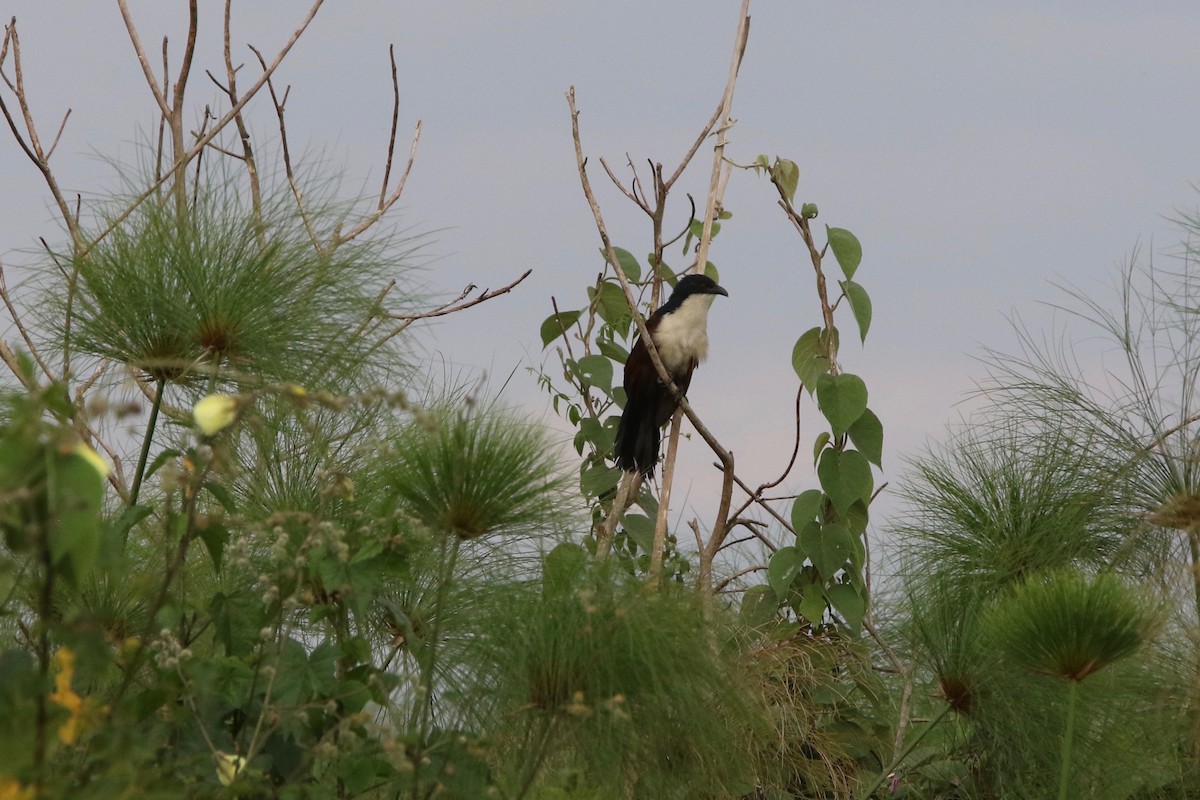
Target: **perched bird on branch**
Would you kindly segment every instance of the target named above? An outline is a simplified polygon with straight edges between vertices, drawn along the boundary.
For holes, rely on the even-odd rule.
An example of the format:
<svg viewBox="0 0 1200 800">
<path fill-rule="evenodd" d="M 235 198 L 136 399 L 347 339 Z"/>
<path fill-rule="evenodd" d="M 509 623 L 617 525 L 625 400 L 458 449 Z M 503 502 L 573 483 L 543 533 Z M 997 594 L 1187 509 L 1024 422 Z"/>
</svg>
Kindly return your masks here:
<svg viewBox="0 0 1200 800">
<path fill-rule="evenodd" d="M 636 471 L 652 477 L 659 454 L 661 427 L 670 420 L 680 401 L 660 378 L 644 341 L 640 337 L 629 354 L 624 370 L 625 407 L 616 433 L 615 454 L 617 466 L 628 472 Z M 708 349 L 707 320 L 709 309 L 716 295 L 728 296 L 728 292 L 709 277 L 701 274 L 689 274 L 679 280 L 669 299 L 648 318 L 646 325 L 661 360 L 681 395 L 686 393 L 695 367 L 706 358 Z"/>
</svg>

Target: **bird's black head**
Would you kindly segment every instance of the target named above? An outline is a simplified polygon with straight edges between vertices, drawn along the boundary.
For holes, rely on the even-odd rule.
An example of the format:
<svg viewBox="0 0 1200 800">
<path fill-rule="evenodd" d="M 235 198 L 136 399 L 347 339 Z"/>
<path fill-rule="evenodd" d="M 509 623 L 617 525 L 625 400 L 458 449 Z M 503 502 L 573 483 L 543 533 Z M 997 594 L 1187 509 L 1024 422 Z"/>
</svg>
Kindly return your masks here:
<svg viewBox="0 0 1200 800">
<path fill-rule="evenodd" d="M 705 274 L 689 274 L 679 279 L 679 280 L 672 294 L 672 301 L 677 298 L 681 301 L 688 296 L 696 294 L 716 294 L 728 296 L 728 292 Z"/>
</svg>

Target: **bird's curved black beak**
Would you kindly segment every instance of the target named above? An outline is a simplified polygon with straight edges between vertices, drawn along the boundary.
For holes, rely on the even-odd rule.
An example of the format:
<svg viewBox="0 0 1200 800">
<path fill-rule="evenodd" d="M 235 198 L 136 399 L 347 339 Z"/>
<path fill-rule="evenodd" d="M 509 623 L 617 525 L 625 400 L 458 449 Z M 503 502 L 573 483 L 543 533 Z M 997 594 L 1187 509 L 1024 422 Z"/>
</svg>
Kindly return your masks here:
<svg viewBox="0 0 1200 800">
<path fill-rule="evenodd" d="M 712 290 L 712 294 L 719 294 L 728 297 L 729 295 L 728 291 L 723 287 L 717 284 Z"/>
</svg>

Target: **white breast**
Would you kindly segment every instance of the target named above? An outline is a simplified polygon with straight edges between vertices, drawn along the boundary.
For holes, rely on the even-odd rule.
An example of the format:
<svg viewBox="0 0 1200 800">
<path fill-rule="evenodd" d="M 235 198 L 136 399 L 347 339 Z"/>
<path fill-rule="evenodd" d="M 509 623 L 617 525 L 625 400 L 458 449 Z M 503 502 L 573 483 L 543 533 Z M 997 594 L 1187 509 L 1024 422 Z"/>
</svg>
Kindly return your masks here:
<svg viewBox="0 0 1200 800">
<path fill-rule="evenodd" d="M 715 298 L 713 294 L 688 295 L 676 312 L 663 316 L 654 334 L 654 342 L 665 367 L 673 374 L 683 370 L 690 361 L 701 362 L 708 356 L 707 318 L 709 310 Z"/>
</svg>

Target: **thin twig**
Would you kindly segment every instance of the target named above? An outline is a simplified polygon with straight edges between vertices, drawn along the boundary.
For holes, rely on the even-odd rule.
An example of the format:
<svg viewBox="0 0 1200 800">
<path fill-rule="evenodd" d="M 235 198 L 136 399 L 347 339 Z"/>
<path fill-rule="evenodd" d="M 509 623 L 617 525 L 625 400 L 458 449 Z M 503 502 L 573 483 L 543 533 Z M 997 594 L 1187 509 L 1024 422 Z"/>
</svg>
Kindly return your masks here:
<svg viewBox="0 0 1200 800">
<path fill-rule="evenodd" d="M 754 498 L 754 502 L 761 506 L 764 509 L 790 532 L 794 535 L 796 534 L 791 522 L 786 519 L 760 497 L 757 496 L 743 480 L 734 475 L 733 479 L 741 489 Z M 722 469 L 722 465 L 718 464 L 712 464 L 716 469 Z"/>
<path fill-rule="evenodd" d="M 744 576 L 756 572 L 765 571 L 769 568 L 764 564 L 757 564 L 742 569 L 734 573 L 714 586 L 713 592 L 718 593 L 724 590 L 730 583 Z"/>
<path fill-rule="evenodd" d="M 389 184 L 393 161 L 396 137 L 398 126 L 400 101 L 397 69 L 394 51 L 394 44 L 389 44 L 389 54 L 393 91 L 393 101 L 392 118 L 384 173 L 379 196 L 378 207 L 382 208 L 386 201 L 387 188 Z"/>
<path fill-rule="evenodd" d="M 324 254 L 325 250 L 313 225 L 305 198 L 293 168 L 285 119 L 285 106 L 290 93 L 290 85 L 286 87 L 281 98 L 277 94 L 273 80 L 268 79 L 267 84 L 269 94 L 277 117 L 283 163 L 286 177 L 296 203 L 296 207 L 306 232 L 315 251 L 319 254 Z M 251 45 L 250 48 L 257 58 L 264 71 L 266 67 L 265 58 L 259 50 Z"/>
<path fill-rule="evenodd" d="M 757 528 L 768 525 L 764 521 L 738 517 L 734 517 L 730 524 L 731 529 L 737 527 L 743 527 L 752 532 L 750 536 L 739 539 L 726 539 L 719 550 L 723 550 L 755 539 L 764 542 L 773 553 L 778 549 L 776 545 L 768 540 Z"/>
<path fill-rule="evenodd" d="M 671 420 L 670 432 L 666 457 L 663 468 L 662 482 L 659 494 L 659 503 L 652 549 L 650 555 L 649 581 L 656 587 L 661 577 L 662 563 L 665 544 L 669 509 L 682 417 L 682 409 L 676 408 Z"/>
<path fill-rule="evenodd" d="M 159 89 L 157 81 L 150 66 L 146 53 L 143 47 L 134 21 L 125 0 L 117 0 L 118 7 L 139 63 L 157 105 L 163 118 L 169 119 L 171 115 L 171 110 L 164 92 Z"/>
<path fill-rule="evenodd" d="M 471 285 L 454 301 L 429 311 L 416 314 L 388 314 L 390 318 L 401 320 L 401 324 L 390 331 L 373 346 L 377 348 L 396 336 L 416 321 L 443 316 L 459 312 L 509 292 L 528 277 L 532 272 L 531 268 L 509 284 L 496 290 L 485 290 L 478 297 L 459 303 L 476 287 Z"/>
<path fill-rule="evenodd" d="M 72 108 L 68 108 L 60 124 L 52 143 L 45 156 L 48 162 L 58 145 L 68 120 L 72 112 Z"/>
<path fill-rule="evenodd" d="M 53 381 L 57 378 L 42 358 L 33 342 L 28 330 L 22 322 L 16 309 L 11 299 L 6 280 L 3 265 L 0 263 L 0 299 L 8 311 L 13 323 L 26 345 L 31 356 L 49 379 Z"/>
<path fill-rule="evenodd" d="M 19 37 L 16 26 L 16 19 L 14 16 L 5 30 L 4 50 L 0 55 L 0 65 L 11 42 L 14 71 L 14 81 L 10 81 L 4 74 L 4 81 L 15 93 L 29 139 L 28 145 L 20 132 L 0 92 L 0 111 L 4 116 L 19 145 L 26 155 L 42 174 L 74 243 L 78 244 L 80 233 L 77 219 L 72 215 L 68 204 L 49 165 L 49 156 L 42 148 L 28 100 L 24 82 L 23 64 L 21 59 Z M 57 145 L 58 135 L 53 143 Z"/>
<path fill-rule="evenodd" d="M 743 0 L 739 14 L 739 22 L 725 92 L 723 97 L 713 161 L 709 193 L 695 265 L 696 272 L 704 272 L 712 236 L 712 227 L 721 206 L 729 169 L 724 163 L 724 150 L 727 139 L 727 132 L 733 123 L 731 116 L 734 89 L 747 44 L 750 24 L 749 7 L 750 0 Z M 732 453 L 714 447 L 723 467 L 723 481 L 716 519 L 706 547 L 700 552 L 697 585 L 701 592 L 711 592 L 712 563 L 730 529 L 728 515 L 731 503 L 734 475 L 734 463 Z"/>
<path fill-rule="evenodd" d="M 618 189 L 624 195 L 638 206 L 646 213 L 652 216 L 654 212 L 645 201 L 639 196 L 625 187 L 618 177 L 614 174 L 603 157 L 599 159 L 602 167 L 612 182 Z M 635 170 L 633 186 L 637 187 L 637 176 Z"/>
<path fill-rule="evenodd" d="M 415 127 L 405 168 L 402 173 L 393 192 L 380 207 L 367 216 L 357 225 L 348 232 L 336 235 L 336 243 L 341 244 L 356 238 L 379 220 L 398 200 L 402 194 L 414 163 L 422 129 L 422 121 L 418 120 Z"/>
<path fill-rule="evenodd" d="M 485 290 L 477 297 L 467 301 L 458 303 L 476 288 L 473 284 L 467 287 L 459 296 L 457 300 L 433 310 L 416 314 L 390 314 L 391 318 L 412 321 L 447 315 L 461 311 L 509 292 L 523 281 L 532 273 L 533 269 L 528 269 L 514 281 L 496 290 Z"/>
<path fill-rule="evenodd" d="M 243 115 L 240 111 L 234 119 L 242 147 L 242 158 L 247 170 L 250 188 L 253 214 L 261 232 L 262 210 L 261 189 L 258 172 L 250 135 Z M 238 103 L 236 76 L 239 67 L 235 68 L 232 61 L 231 44 L 231 12 L 232 0 L 226 0 L 224 12 L 223 31 L 223 56 L 226 68 L 226 86 L 224 90 L 232 106 Z"/>
</svg>

